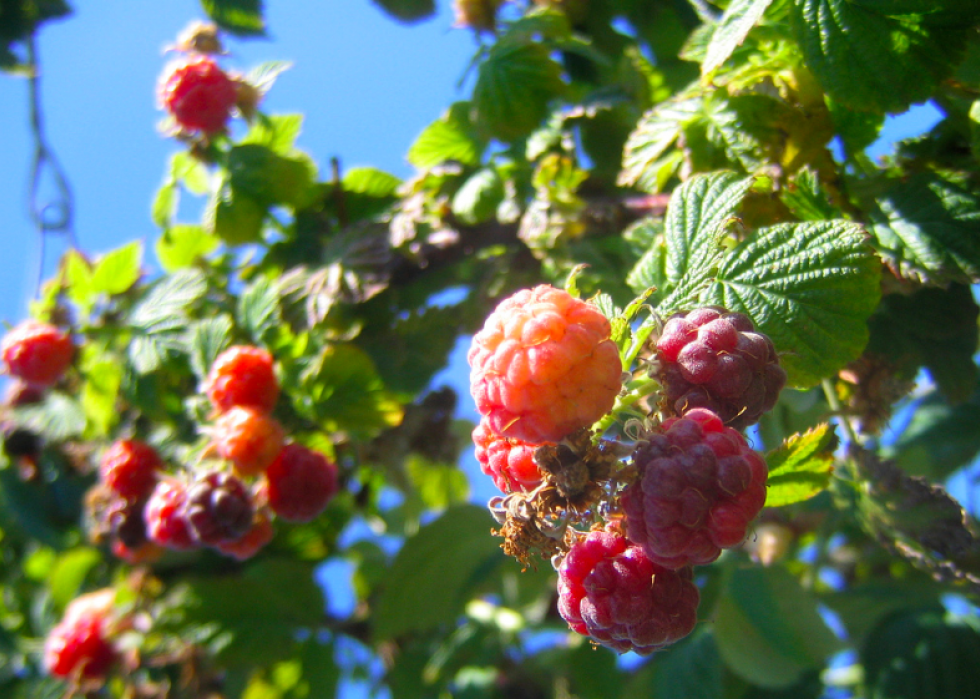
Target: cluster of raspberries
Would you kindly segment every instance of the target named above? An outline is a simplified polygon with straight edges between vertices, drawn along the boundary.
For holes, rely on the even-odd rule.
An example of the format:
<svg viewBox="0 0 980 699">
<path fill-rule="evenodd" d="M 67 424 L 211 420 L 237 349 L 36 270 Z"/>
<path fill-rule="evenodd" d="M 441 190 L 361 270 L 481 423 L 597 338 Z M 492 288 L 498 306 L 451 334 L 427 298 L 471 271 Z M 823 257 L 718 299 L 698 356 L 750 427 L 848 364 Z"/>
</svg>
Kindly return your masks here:
<svg viewBox="0 0 980 699">
<path fill-rule="evenodd" d="M 767 465 L 740 432 L 772 408 L 787 378 L 770 340 L 756 330 L 747 316 L 708 306 L 669 318 L 656 342 L 655 375 L 661 386 L 659 410 L 664 419 L 637 442 L 621 489 L 611 488 L 608 511 L 617 513 L 586 534 L 574 533 L 558 571 L 559 612 L 573 630 L 620 652 L 649 653 L 681 639 L 695 628 L 699 593 L 693 581 L 693 566 L 714 562 L 723 549 L 740 545 L 766 500 Z M 622 368 L 608 322 L 596 308 L 552 287 L 540 286 L 509 297 L 498 306 L 475 337 L 469 354 L 472 393 L 483 418 L 473 433 L 477 460 L 502 492 L 532 495 L 545 478 L 533 459 L 539 446 L 560 441 L 576 429 L 589 426 L 611 410 L 620 386 Z"/>
<path fill-rule="evenodd" d="M 100 482 L 89 494 L 89 509 L 97 530 L 110 537 L 115 555 L 133 563 L 158 557 L 163 548 L 186 550 L 206 545 L 242 561 L 252 556 L 273 538 L 272 515 L 291 522 L 309 522 L 321 513 L 337 491 L 337 466 L 325 456 L 298 443 L 286 443 L 284 430 L 271 413 L 280 391 L 270 352 L 253 346 L 234 346 L 217 357 L 203 387 L 218 417 L 208 431 L 211 437 L 211 451 L 223 460 L 212 467 L 198 467 L 182 475 L 168 475 L 164 462 L 152 446 L 135 438 L 116 441 L 103 454 L 99 469 Z"/>
</svg>

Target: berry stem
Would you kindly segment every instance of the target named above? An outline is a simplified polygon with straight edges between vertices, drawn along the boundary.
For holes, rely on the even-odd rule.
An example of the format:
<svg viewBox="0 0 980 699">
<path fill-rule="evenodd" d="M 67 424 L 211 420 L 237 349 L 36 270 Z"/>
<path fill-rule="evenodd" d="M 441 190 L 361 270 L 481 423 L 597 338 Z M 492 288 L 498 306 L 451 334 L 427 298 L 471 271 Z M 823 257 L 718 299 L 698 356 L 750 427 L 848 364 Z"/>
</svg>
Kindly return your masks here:
<svg viewBox="0 0 980 699">
<path fill-rule="evenodd" d="M 828 379 L 824 379 L 821 383 L 822 388 L 829 405 L 838 422 L 846 433 L 848 442 L 861 447 L 862 443 L 856 431 L 848 418 L 844 413 L 842 406 L 837 396 L 832 382 Z"/>
<path fill-rule="evenodd" d="M 604 432 L 615 423 L 619 421 L 623 414 L 643 419 L 647 417 L 645 413 L 633 409 L 633 406 L 645 397 L 655 392 L 660 388 L 660 383 L 651 377 L 645 376 L 634 379 L 625 384 L 626 392 L 617 396 L 612 410 L 597 422 L 593 427 L 594 439 L 596 443 Z"/>
</svg>

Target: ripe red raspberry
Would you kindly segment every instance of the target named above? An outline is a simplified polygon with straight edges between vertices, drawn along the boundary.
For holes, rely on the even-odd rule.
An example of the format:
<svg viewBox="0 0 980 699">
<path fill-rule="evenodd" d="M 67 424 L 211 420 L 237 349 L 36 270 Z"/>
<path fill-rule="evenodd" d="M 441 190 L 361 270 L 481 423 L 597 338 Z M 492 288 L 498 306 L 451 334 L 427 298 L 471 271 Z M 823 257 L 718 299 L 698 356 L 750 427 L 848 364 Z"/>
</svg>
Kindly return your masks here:
<svg viewBox="0 0 980 699">
<path fill-rule="evenodd" d="M 167 479 L 158 482 L 144 509 L 144 518 L 148 538 L 155 543 L 170 549 L 183 550 L 195 548 L 197 544 L 192 535 L 185 511 L 187 496 L 187 485 L 182 481 L 174 479 Z"/>
<path fill-rule="evenodd" d="M 44 664 L 49 674 L 59 677 L 101 678 L 105 676 L 116 658 L 116 650 L 107 638 L 107 628 L 106 617 L 98 611 L 88 610 L 74 613 L 66 613 L 64 619 L 51 630 L 46 639 L 44 649 Z"/>
<path fill-rule="evenodd" d="M 58 382 L 63 376 L 71 363 L 74 352 L 74 346 L 69 335 L 52 325 L 32 320 L 27 320 L 14 327 L 4 338 L 0 346 L 0 355 L 8 373 L 34 388 L 47 388 Z"/>
<path fill-rule="evenodd" d="M 239 540 L 219 543 L 215 548 L 222 553 L 241 561 L 249 559 L 270 542 L 274 534 L 273 526 L 267 511 L 261 509 L 256 512 L 251 528 Z"/>
<path fill-rule="evenodd" d="M 336 465 L 325 456 L 302 445 L 293 443 L 286 445 L 266 471 L 268 502 L 273 511 L 284 520 L 295 522 L 308 522 L 318 516 L 336 493 L 338 488 Z"/>
<path fill-rule="evenodd" d="M 766 497 L 767 466 L 761 456 L 749 447 L 744 437 L 735 429 L 724 426 L 717 415 L 701 408 L 689 411 L 684 418 L 670 418 L 634 452 L 633 461 L 639 476 L 621 495 L 621 504 L 626 517 L 626 533 L 654 562 L 671 569 L 710 563 L 720 555 L 721 549 L 735 546 L 745 538 L 748 526 L 764 505 Z"/>
<path fill-rule="evenodd" d="M 213 438 L 217 451 L 221 457 L 231 462 L 238 474 L 245 477 L 258 475 L 266 470 L 276 457 L 283 446 L 285 437 L 284 432 L 278 421 L 266 414 L 249 407 L 232 407 L 217 420 L 213 433 Z"/>
<path fill-rule="evenodd" d="M 664 388 L 665 398 L 662 407 L 668 415 L 682 415 L 691 408 L 707 408 L 721 417 L 725 424 L 741 430 L 758 421 L 762 414 L 772 409 L 786 381 L 786 372 L 780 367 L 773 343 L 764 335 L 756 332 L 750 318 L 740 313 L 731 313 L 720 307 L 707 307 L 669 318 L 656 344 L 661 365 L 658 377 Z"/>
<path fill-rule="evenodd" d="M 274 371 L 272 355 L 266 350 L 252 346 L 233 346 L 220 354 L 216 359 L 205 382 L 205 391 L 216 410 L 223 413 L 235 406 L 246 406 L 265 413 L 271 412 L 277 400 L 280 388 Z"/>
<path fill-rule="evenodd" d="M 201 543 L 213 546 L 223 542 L 238 540 L 251 528 L 254 512 L 254 507 L 251 494 L 241 480 L 231 474 L 222 472 L 209 472 L 189 487 L 185 507 L 185 516 L 195 539 Z"/>
<path fill-rule="evenodd" d="M 664 569 L 649 559 L 640 548 L 615 531 L 593 531 L 574 543 L 559 568 L 559 612 L 572 629 L 620 652 L 634 651 L 639 654 L 649 654 L 688 635 L 696 624 L 699 593 L 692 581 L 692 572 L 689 567 L 677 571 Z"/>
<path fill-rule="evenodd" d="M 162 470 L 163 462 L 154 448 L 140 440 L 121 440 L 114 443 L 103 455 L 99 469 L 100 479 L 114 492 L 126 500 L 135 501 L 147 497 L 156 483 L 158 471 Z"/>
<path fill-rule="evenodd" d="M 535 444 L 558 441 L 577 429 L 588 426 L 610 411 L 621 386 L 622 366 L 615 343 L 610 338 L 610 323 L 594 306 L 573 297 L 565 291 L 544 285 L 517 293 L 501 302 L 487 319 L 483 329 L 474 336 L 468 357 L 471 368 L 470 387 L 478 409 L 485 417 L 489 428 L 499 435 Z"/>
<path fill-rule="evenodd" d="M 197 54 L 168 65 L 160 81 L 158 91 L 159 102 L 183 130 L 190 132 L 200 132 L 209 135 L 223 131 L 230 117 L 238 95 L 237 81 L 224 72 L 210 56 Z"/>
<path fill-rule="evenodd" d="M 473 431 L 472 436 L 475 446 L 475 454 L 483 473 L 491 476 L 496 486 L 504 493 L 519 491 L 529 492 L 542 483 L 543 477 L 533 458 L 537 446 L 518 440 L 504 438 L 491 432 L 484 418 Z"/>
</svg>

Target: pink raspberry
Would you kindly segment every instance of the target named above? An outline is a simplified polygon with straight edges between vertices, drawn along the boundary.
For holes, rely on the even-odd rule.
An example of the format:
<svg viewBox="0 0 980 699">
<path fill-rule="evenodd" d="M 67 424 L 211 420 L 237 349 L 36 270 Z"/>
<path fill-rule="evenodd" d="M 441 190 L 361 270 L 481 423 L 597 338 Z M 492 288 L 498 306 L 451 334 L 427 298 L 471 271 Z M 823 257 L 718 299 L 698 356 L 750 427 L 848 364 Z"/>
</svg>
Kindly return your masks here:
<svg viewBox="0 0 980 699">
<path fill-rule="evenodd" d="M 100 479 L 114 492 L 126 500 L 134 501 L 147 497 L 155 485 L 158 472 L 163 468 L 163 462 L 154 448 L 140 440 L 121 440 L 114 443 L 103 455 L 99 469 Z"/>
<path fill-rule="evenodd" d="M 615 531 L 592 531 L 574 543 L 559 568 L 559 612 L 573 630 L 620 652 L 634 651 L 639 654 L 647 654 L 671 644 L 688 635 L 696 624 L 699 593 L 692 581 L 692 571 L 688 567 L 677 571 L 665 569 L 650 560 L 640 548 Z"/>
<path fill-rule="evenodd" d="M 192 534 L 198 542 L 211 546 L 240 539 L 251 528 L 254 512 L 254 506 L 251 494 L 240 479 L 230 474 L 216 471 L 207 473 L 188 488 L 184 512 Z"/>
<path fill-rule="evenodd" d="M 280 387 L 274 371 L 273 357 L 267 350 L 252 346 L 233 346 L 223 352 L 215 359 L 205 383 L 204 389 L 216 410 L 223 413 L 236 406 L 250 407 L 260 412 L 267 413 L 271 412 L 278 398 Z"/>
<path fill-rule="evenodd" d="M 642 546 L 648 557 L 660 565 L 671 569 L 710 563 L 720 555 L 721 549 L 736 546 L 744 540 L 748 526 L 765 504 L 768 469 L 762 457 L 750 448 L 740 432 L 723 425 L 719 417 L 707 410 L 699 408 L 690 411 L 682 418 L 670 418 L 634 452 L 633 461 L 639 476 L 621 495 L 621 504 L 626 517 L 626 533 L 631 540 Z"/>
<path fill-rule="evenodd" d="M 187 486 L 182 480 L 168 479 L 158 482 L 144 509 L 144 518 L 148 539 L 167 548 L 178 550 L 185 550 L 198 547 L 185 515 L 185 507 L 187 499 Z"/>
<path fill-rule="evenodd" d="M 273 511 L 284 520 L 295 522 L 308 522 L 318 516 L 337 492 L 337 466 L 322 454 L 299 444 L 287 444 L 266 471 L 268 502 Z"/>
<path fill-rule="evenodd" d="M 74 346 L 69 335 L 53 325 L 32 320 L 26 320 L 15 327 L 5 336 L 0 344 L 0 355 L 8 373 L 34 388 L 47 388 L 55 384 L 63 377 L 71 363 L 74 353 Z"/>
<path fill-rule="evenodd" d="M 209 135 L 224 131 L 238 96 L 238 83 L 219 67 L 211 56 L 197 54 L 169 65 L 160 81 L 158 92 L 159 102 L 183 130 L 190 132 L 201 132 Z"/>
<path fill-rule="evenodd" d="M 504 493 L 519 491 L 530 492 L 542 483 L 543 477 L 533 458 L 537 446 L 519 440 L 503 438 L 491 431 L 484 418 L 473 431 L 472 436 L 475 447 L 475 454 L 483 473 L 492 477 L 495 485 Z"/>
<path fill-rule="evenodd" d="M 51 630 L 45 641 L 44 650 L 44 665 L 50 675 L 64 678 L 76 676 L 89 679 L 105 677 L 116 658 L 116 650 L 107 638 L 106 618 L 102 613 L 95 611 L 85 611 L 74 614 L 66 614 L 65 618 Z"/>
<path fill-rule="evenodd" d="M 741 313 L 731 313 L 720 307 L 706 307 L 669 318 L 656 344 L 661 367 L 657 375 L 665 391 L 664 409 L 668 414 L 681 415 L 692 408 L 706 408 L 720 416 L 725 424 L 741 430 L 758 421 L 762 414 L 772 409 L 787 378 L 769 338 L 755 330 L 751 320 Z"/>
<path fill-rule="evenodd" d="M 579 428 L 587 427 L 611 410 L 621 386 L 622 366 L 616 345 L 610 338 L 611 324 L 595 307 L 551 286 L 541 285 L 531 289 L 520 291 L 500 303 L 473 339 L 468 358 L 471 367 L 470 386 L 478 410 L 485 418 L 490 429 L 501 436 L 535 444 L 558 441 Z"/>
<path fill-rule="evenodd" d="M 284 432 L 278 421 L 266 414 L 249 407 L 234 406 L 217 419 L 213 434 L 213 440 L 219 455 L 232 463 L 236 472 L 243 477 L 256 476 L 265 471 L 274 460 L 283 446 L 285 437 Z"/>
</svg>

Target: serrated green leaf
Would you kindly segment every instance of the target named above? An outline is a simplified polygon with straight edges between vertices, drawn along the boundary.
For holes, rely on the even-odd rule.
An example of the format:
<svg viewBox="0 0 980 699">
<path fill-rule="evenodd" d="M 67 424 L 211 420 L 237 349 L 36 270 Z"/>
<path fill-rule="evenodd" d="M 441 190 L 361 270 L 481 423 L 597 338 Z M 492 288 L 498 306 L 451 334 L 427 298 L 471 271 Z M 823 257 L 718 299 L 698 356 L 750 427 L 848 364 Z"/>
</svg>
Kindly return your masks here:
<svg viewBox="0 0 980 699">
<path fill-rule="evenodd" d="M 795 175 L 788 186 L 780 192 L 780 198 L 783 202 L 797 218 L 803 221 L 816 221 L 837 219 L 843 217 L 840 209 L 831 203 L 826 193 L 821 186 L 817 173 L 809 167 L 805 167 Z"/>
<path fill-rule="evenodd" d="M 712 275 L 725 254 L 725 249 L 721 244 L 724 223 L 734 215 L 754 180 L 728 171 L 693 177 L 673 192 L 665 218 L 663 238 L 666 249 L 665 272 L 666 278 L 662 280 L 650 279 L 664 297 L 657 309 L 662 313 L 679 310 L 685 310 L 710 281 Z"/>
<path fill-rule="evenodd" d="M 749 32 L 766 11 L 772 0 L 733 0 L 726 9 L 723 15 L 714 28 L 701 69 L 701 75 L 707 76 L 728 59 L 736 48 L 742 43 Z"/>
<path fill-rule="evenodd" d="M 263 35 L 265 31 L 265 23 L 263 17 L 263 5 L 262 0 L 201 0 L 202 7 L 208 15 L 220 27 L 234 34 L 242 36 L 250 36 Z"/>
<path fill-rule="evenodd" d="M 291 68 L 293 64 L 289 61 L 266 61 L 249 70 L 245 77 L 245 82 L 257 89 L 264 94 L 272 87 L 278 77 L 285 71 Z M 298 117 L 302 123 L 302 115 L 272 115 L 268 117 L 274 121 L 278 119 L 292 120 Z M 298 127 L 296 132 L 291 135 L 294 140 L 298 134 Z M 261 121 L 265 120 L 260 116 Z"/>
<path fill-rule="evenodd" d="M 258 116 L 249 131 L 238 144 L 253 144 L 265 146 L 280 155 L 287 156 L 293 152 L 296 140 L 301 132 L 304 117 L 300 114 L 279 114 L 268 116 L 262 115 Z M 286 69 L 290 64 L 276 64 L 276 74 Z"/>
<path fill-rule="evenodd" d="M 816 600 L 782 567 L 733 568 L 727 585 L 715 608 L 714 619 L 715 640 L 721 656 L 730 670 L 747 681 L 758 686 L 773 689 L 791 686 L 797 682 L 804 671 L 823 668 L 827 659 L 840 645 L 820 616 Z"/>
<path fill-rule="evenodd" d="M 154 285 L 144 299 L 135 306 L 129 320 L 134 326 L 148 330 L 172 330 L 184 327 L 188 307 L 203 297 L 207 291 L 207 280 L 200 270 L 189 269 L 178 271 L 162 278 Z"/>
<path fill-rule="evenodd" d="M 109 295 L 120 294 L 130 289 L 139 279 L 141 275 L 141 266 L 143 249 L 141 241 L 134 241 L 104 255 L 95 263 L 91 281 L 93 289 L 96 293 L 103 293 Z"/>
<path fill-rule="evenodd" d="M 373 620 L 376 639 L 390 638 L 409 632 L 427 630 L 442 624 L 452 624 L 463 611 L 466 603 L 492 571 L 505 560 L 497 541 L 487 533 L 493 522 L 484 508 L 473 505 L 461 505 L 449 509 L 434 521 L 421 528 L 416 535 L 408 538 L 394 561 L 387 577 L 387 585 L 380 595 Z"/>
<path fill-rule="evenodd" d="M 471 117 L 472 105 L 468 102 L 456 102 L 437 120 L 426 127 L 413 143 L 408 152 L 407 158 L 411 164 L 420 169 L 428 169 L 448 160 L 454 160 L 468 166 L 475 166 L 479 164 L 486 145 L 485 140 L 480 137 Z"/>
<path fill-rule="evenodd" d="M 781 362 L 789 376 L 789 385 L 805 388 L 832 374 L 859 355 L 868 341 L 867 320 L 877 305 L 880 293 L 880 264 L 864 237 L 860 226 L 843 220 L 780 225 L 758 230 L 753 238 L 735 248 L 721 263 L 713 281 L 700 297 L 700 301 L 745 313 L 753 320 L 758 330 L 771 338 L 781 355 Z"/>
<path fill-rule="evenodd" d="M 297 208 L 303 206 L 311 197 L 316 168 L 312 161 L 305 155 L 287 157 L 279 154 L 268 146 L 251 143 L 232 147 L 228 157 L 228 168 L 231 186 L 236 196 L 243 193 L 262 205 L 287 204 Z"/>
<path fill-rule="evenodd" d="M 203 381 L 216 357 L 228 346 L 234 322 L 226 315 L 222 314 L 214 317 L 194 322 L 188 329 L 188 337 L 185 343 L 189 349 L 191 365 L 193 370 L 199 379 Z"/>
<path fill-rule="evenodd" d="M 86 424 L 86 417 L 82 406 L 73 397 L 57 391 L 49 391 L 42 402 L 20 407 L 13 411 L 13 418 L 15 423 L 32 431 L 52 442 L 60 442 L 83 434 Z"/>
<path fill-rule="evenodd" d="M 504 197 L 504 184 L 495 168 L 482 168 L 469 177 L 457 191 L 452 200 L 451 207 L 453 214 L 463 223 L 467 225 L 474 225 L 493 218 L 495 214 L 497 207 Z"/>
<path fill-rule="evenodd" d="M 434 0 L 373 0 L 374 3 L 382 8 L 392 17 L 402 22 L 409 23 L 417 22 L 428 18 L 435 14 L 436 9 Z"/>
<path fill-rule="evenodd" d="M 824 423 L 801 434 L 797 433 L 789 438 L 778 448 L 766 454 L 766 461 L 769 467 L 766 507 L 778 507 L 806 500 L 824 490 L 829 484 L 834 466 L 833 452 L 836 445 L 836 435 L 831 424 Z"/>
<path fill-rule="evenodd" d="M 670 163 L 663 158 L 666 152 L 682 134 L 684 126 L 696 117 L 701 108 L 701 97 L 683 93 L 658 105 L 645 113 L 627 140 L 624 148 L 623 167 L 618 177 L 617 184 L 653 193 L 660 192 L 666 181 L 661 170 L 664 165 Z"/>
<path fill-rule="evenodd" d="M 266 331 L 276 326 L 280 322 L 279 285 L 275 282 L 265 278 L 258 278 L 241 292 L 239 297 L 236 314 L 239 324 L 250 334 L 254 341 L 259 342 Z"/>
<path fill-rule="evenodd" d="M 818 78 L 832 98 L 857 110 L 885 112 L 901 112 L 912 103 L 928 99 L 939 82 L 953 72 L 969 35 L 970 23 L 956 17 L 928 16 L 907 13 L 905 9 L 879 2 L 862 4 L 848 0 L 794 0 L 793 26 L 807 66 Z"/>
<path fill-rule="evenodd" d="M 220 244 L 220 240 L 215 236 L 205 231 L 203 227 L 198 225 L 176 225 L 165 230 L 157 240 L 155 247 L 155 252 L 158 260 L 165 271 L 172 272 L 194 265 L 198 260 L 214 251 Z"/>
<path fill-rule="evenodd" d="M 980 280 L 980 197 L 934 175 L 914 175 L 907 180 L 897 184 L 876 200 L 881 211 L 874 216 L 875 224 L 872 230 L 888 264 L 902 277 L 938 284 L 954 281 L 972 283 Z"/>
<path fill-rule="evenodd" d="M 64 281 L 67 287 L 68 298 L 79 307 L 83 313 L 87 313 L 95 302 L 95 292 L 92 279 L 92 266 L 84 256 L 77 250 L 70 250 L 66 255 L 63 265 Z"/>
<path fill-rule="evenodd" d="M 473 103 L 478 125 L 491 135 L 505 142 L 509 142 L 530 134 L 548 114 L 548 101 L 565 93 L 566 86 L 562 79 L 562 69 L 545 46 L 535 43 L 497 42 L 480 66 L 473 94 Z"/>
</svg>

